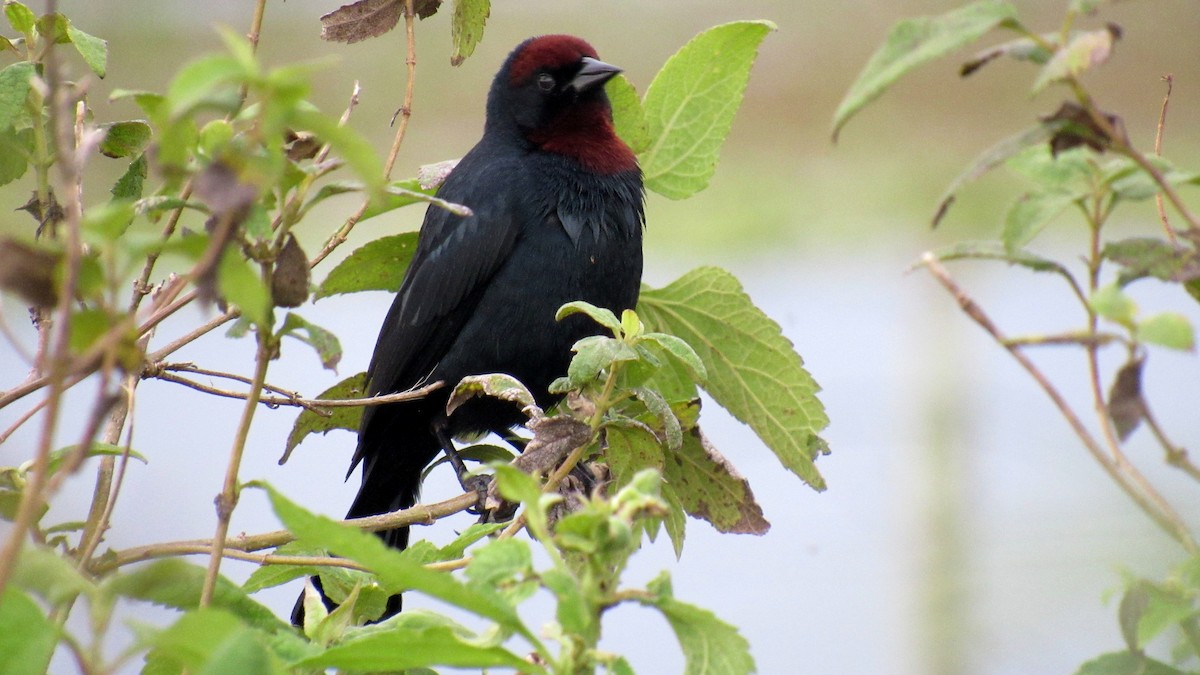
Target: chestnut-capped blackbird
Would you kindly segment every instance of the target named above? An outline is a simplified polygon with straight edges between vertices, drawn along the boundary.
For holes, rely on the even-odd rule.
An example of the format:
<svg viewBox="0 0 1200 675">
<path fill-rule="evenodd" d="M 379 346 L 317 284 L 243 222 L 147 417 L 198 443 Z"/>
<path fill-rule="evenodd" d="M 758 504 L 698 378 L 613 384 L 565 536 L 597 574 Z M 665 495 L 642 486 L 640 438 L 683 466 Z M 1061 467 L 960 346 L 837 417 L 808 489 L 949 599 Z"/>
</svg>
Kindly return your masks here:
<svg viewBox="0 0 1200 675">
<path fill-rule="evenodd" d="M 548 35 L 523 41 L 508 57 L 490 86 L 483 137 L 452 170 L 437 196 L 469 207 L 473 215 L 462 217 L 433 205 L 427 210 L 413 259 L 383 324 L 367 374 L 367 393 L 373 395 L 402 391 L 440 380 L 446 385 L 423 399 L 365 408 L 350 471 L 362 463 L 362 485 L 346 517 L 365 517 L 412 506 L 418 498 L 422 471 L 458 435 L 508 431 L 524 419 L 513 403 L 476 397 L 447 417 L 445 404 L 454 386 L 468 374 L 507 373 L 526 385 L 543 408 L 558 400 L 546 390 L 553 379 L 566 373 L 574 342 L 601 329 L 580 314 L 555 322 L 556 309 L 578 299 L 618 312 L 636 306 L 642 270 L 643 184 L 636 157 L 614 131 L 611 108 L 603 85 L 621 70 L 601 61 L 589 43 L 568 35 Z M 404 549 L 410 532 L 407 527 L 379 533 L 390 546 Z M 384 619 L 400 610 L 400 597 L 390 599 Z M 302 624 L 302 603 L 298 602 L 292 621 Z"/>
</svg>

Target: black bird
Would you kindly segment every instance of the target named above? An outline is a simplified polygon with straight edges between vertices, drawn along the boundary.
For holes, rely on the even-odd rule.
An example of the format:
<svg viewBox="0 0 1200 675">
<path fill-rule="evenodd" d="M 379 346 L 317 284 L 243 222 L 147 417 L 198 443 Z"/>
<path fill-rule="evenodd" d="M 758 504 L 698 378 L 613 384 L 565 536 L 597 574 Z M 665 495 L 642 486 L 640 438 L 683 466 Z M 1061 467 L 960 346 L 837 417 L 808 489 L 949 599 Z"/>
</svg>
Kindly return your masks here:
<svg viewBox="0 0 1200 675">
<path fill-rule="evenodd" d="M 438 193 L 441 198 L 470 207 L 474 215 L 462 217 L 432 205 L 427 211 L 413 258 L 381 329 L 366 377 L 369 395 L 397 392 L 439 380 L 446 385 L 425 399 L 365 408 L 351 470 L 362 463 L 362 483 L 347 518 L 370 516 L 412 506 L 418 498 L 421 472 L 458 435 L 508 431 L 524 419 L 513 403 L 475 398 L 447 416 L 446 401 L 454 386 L 466 375 L 508 373 L 527 385 L 542 408 L 557 402 L 546 390 L 551 380 L 566 373 L 574 342 L 601 330 L 589 319 L 577 315 L 556 323 L 555 311 L 566 302 L 581 300 L 618 312 L 636 306 L 642 270 L 643 190 L 641 171 L 630 148 L 616 136 L 604 84 L 621 70 L 600 60 L 588 42 L 563 34 L 527 39 L 509 55 L 490 87 L 483 137 L 458 163 Z M 404 549 L 410 533 L 406 527 L 379 533 L 390 546 Z M 394 596 L 383 619 L 400 611 L 400 597 Z M 292 622 L 302 625 L 303 607 L 298 601 Z"/>
</svg>

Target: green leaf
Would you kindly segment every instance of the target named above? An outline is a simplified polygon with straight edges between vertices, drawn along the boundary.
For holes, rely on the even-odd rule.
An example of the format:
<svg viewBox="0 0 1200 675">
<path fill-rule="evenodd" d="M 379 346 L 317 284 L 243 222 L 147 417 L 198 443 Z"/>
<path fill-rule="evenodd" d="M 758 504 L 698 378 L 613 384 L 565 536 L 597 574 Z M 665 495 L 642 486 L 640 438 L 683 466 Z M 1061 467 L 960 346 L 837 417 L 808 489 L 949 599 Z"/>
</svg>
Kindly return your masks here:
<svg viewBox="0 0 1200 675">
<path fill-rule="evenodd" d="M 892 27 L 883 45 L 873 55 L 839 105 L 834 115 L 832 133 L 835 140 L 841 129 L 851 117 L 883 93 L 902 77 L 921 65 L 951 53 L 972 42 L 991 30 L 1003 24 L 1016 22 L 1016 12 L 1009 3 L 996 0 L 982 0 L 938 16 L 915 17 L 900 21 Z"/>
<path fill-rule="evenodd" d="M 267 287 L 251 262 L 241 257 L 237 251 L 231 248 L 222 255 L 218 268 L 218 288 L 221 296 L 229 303 L 237 306 L 243 316 L 257 326 L 269 329 L 271 322 L 271 296 Z"/>
<path fill-rule="evenodd" d="M 816 395 L 820 388 L 803 367 L 803 361 L 777 325 L 751 302 L 736 279 L 723 269 L 706 267 L 693 270 L 665 288 L 643 290 L 637 311 L 649 330 L 677 335 L 695 349 L 708 372 L 704 388 L 723 407 L 751 427 L 787 468 L 817 490 L 823 490 L 826 484 L 814 464 L 817 455 L 827 451 L 817 434 L 829 423 L 823 407 Z"/>
<path fill-rule="evenodd" d="M 1111 188 L 1119 198 L 1134 201 L 1149 199 L 1160 192 L 1161 188 L 1157 181 L 1139 165 L 1126 157 L 1117 157 L 1105 166 L 1105 177 Z M 1173 185 L 1200 184 L 1200 172 L 1180 170 L 1163 157 L 1151 156 L 1146 159 L 1159 171 L 1168 184 Z"/>
<path fill-rule="evenodd" d="M 487 19 L 490 13 L 490 0 L 454 0 L 453 12 L 451 22 L 451 38 L 453 46 L 453 53 L 451 59 L 451 64 L 458 67 L 465 59 L 473 54 L 476 46 L 482 37 Z"/>
<path fill-rule="evenodd" d="M 966 170 L 959 174 L 945 190 L 939 202 L 939 206 L 932 221 L 932 226 L 936 227 L 942 220 L 957 197 L 959 190 L 1028 148 L 1045 142 L 1053 135 L 1056 125 L 1044 123 L 1004 139 L 985 151 L 973 160 Z"/>
<path fill-rule="evenodd" d="M 532 562 L 528 542 L 511 538 L 494 540 L 475 549 L 466 570 L 466 576 L 472 585 L 497 586 L 522 576 L 532 571 Z"/>
<path fill-rule="evenodd" d="M 707 373 L 703 363 L 696 351 L 685 341 L 673 335 L 662 333 L 647 333 L 642 335 L 642 339 L 658 345 L 668 354 L 684 366 L 696 382 L 703 383 L 707 378 Z"/>
<path fill-rule="evenodd" d="M 612 108 L 614 126 L 617 134 L 635 154 L 641 154 L 649 147 L 652 141 L 641 100 L 633 84 L 624 75 L 617 75 L 609 80 L 605 86 Z"/>
<path fill-rule="evenodd" d="M 376 193 L 383 189 L 384 180 L 383 163 L 372 146 L 366 139 L 349 128 L 339 125 L 337 121 L 315 110 L 301 108 L 293 111 L 291 122 L 295 131 L 305 131 L 310 132 L 329 145 L 366 184 L 367 192 Z"/>
<path fill-rule="evenodd" d="M 30 82 L 35 73 L 34 64 L 25 61 L 21 61 L 10 65 L 0 70 L 0 130 L 15 126 L 19 127 L 31 124 L 32 118 L 26 103 L 30 87 Z M 5 5 L 7 10 L 12 5 Z"/>
<path fill-rule="evenodd" d="M 550 568 L 540 574 L 543 585 L 553 593 L 557 601 L 556 612 L 556 619 L 564 631 L 569 634 L 589 637 L 597 634 L 599 629 L 596 611 L 587 600 L 579 579 L 561 568 Z"/>
<path fill-rule="evenodd" d="M 1101 316 L 1111 321 L 1130 328 L 1134 327 L 1134 318 L 1137 312 L 1137 308 L 1134 302 L 1115 284 L 1110 284 L 1100 288 L 1091 296 L 1090 303 L 1093 309 Z"/>
<path fill-rule="evenodd" d="M 941 261 L 948 261 L 968 259 L 993 260 L 1002 261 L 1023 267 L 1035 272 L 1050 272 L 1062 276 L 1074 285 L 1074 277 L 1066 267 L 1055 261 L 1024 251 L 1009 252 L 996 242 L 963 242 L 958 244 L 931 252 L 934 258 Z M 915 263 L 912 268 L 918 267 L 922 263 Z"/>
<path fill-rule="evenodd" d="M 660 610 L 674 631 L 684 653 L 686 663 L 684 672 L 688 675 L 740 675 L 755 672 L 755 666 L 749 651 L 749 645 L 734 627 L 722 621 L 709 611 L 674 599 L 671 595 L 669 578 L 665 572 L 649 583 L 648 589 L 659 597 L 646 603 Z"/>
<path fill-rule="evenodd" d="M 120 596 L 144 601 L 181 610 L 193 610 L 199 607 L 200 598 L 206 572 L 206 568 L 178 559 L 162 559 L 130 572 L 113 577 L 104 582 L 105 590 Z M 250 626 L 269 632 L 289 630 L 289 626 L 283 622 L 269 609 L 251 598 L 241 589 L 223 576 L 219 576 L 213 592 L 212 607 L 231 613 Z"/>
<path fill-rule="evenodd" d="M 360 221 L 361 222 L 399 208 L 419 203 L 430 203 L 437 189 L 422 187 L 417 178 L 390 182 L 383 191 L 370 194 L 369 204 Z M 343 186 L 356 185 L 358 190 L 366 189 L 363 185 L 342 181 Z M 317 196 L 311 201 L 315 202 L 322 195 L 319 191 Z"/>
<path fill-rule="evenodd" d="M 109 96 L 109 101 L 114 101 L 132 98 L 141 110 L 153 119 L 160 119 L 165 110 L 166 104 L 166 97 L 159 93 L 142 90 L 132 90 L 120 88 L 115 88 Z"/>
<path fill-rule="evenodd" d="M 315 433 L 325 434 L 334 429 L 358 430 L 363 411 L 362 407 L 336 407 L 327 409 L 330 414 L 325 416 L 306 409 L 299 414 L 288 437 L 283 455 L 279 461 L 281 465 L 285 463 L 294 449 L 309 435 Z M 361 372 L 343 380 L 319 394 L 316 398 L 327 400 L 361 398 L 365 396 L 365 372 Z"/>
<path fill-rule="evenodd" d="M 32 129 L 27 128 L 18 131 L 10 127 L 0 127 L 0 186 L 10 183 L 22 177 L 27 170 L 30 156 L 32 152 L 33 134 Z"/>
<path fill-rule="evenodd" d="M 1125 239 L 1106 243 L 1101 254 L 1104 258 L 1113 261 L 1122 266 L 1118 279 L 1118 285 L 1124 286 L 1137 279 L 1149 276 L 1166 281 L 1183 282 L 1200 278 L 1200 257 L 1194 249 L 1176 246 L 1161 239 L 1143 237 Z"/>
<path fill-rule="evenodd" d="M 87 457 L 104 456 L 120 457 L 126 452 L 123 446 L 98 441 L 94 441 L 86 454 Z M 72 445 L 52 451 L 49 458 L 48 471 L 52 474 L 58 471 L 66 457 L 76 451 L 77 445 Z M 148 460 L 142 455 L 130 448 L 129 456 L 140 461 L 144 464 L 148 464 Z"/>
<path fill-rule="evenodd" d="M 322 547 L 337 555 L 354 560 L 375 572 L 381 584 L 389 593 L 416 590 L 483 617 L 491 619 L 506 628 L 520 633 L 532 642 L 537 640 L 522 623 L 513 606 L 492 590 L 465 586 L 447 572 L 431 571 L 390 548 L 374 535 L 306 511 L 267 485 L 259 484 L 267 491 L 274 511 L 283 523 L 301 542 Z"/>
<path fill-rule="evenodd" d="M 960 67 L 960 76 L 966 77 L 972 74 L 985 65 L 1003 56 L 1007 56 L 1020 61 L 1028 61 L 1039 65 L 1044 64 L 1053 56 L 1053 52 L 1046 45 L 1054 45 L 1057 40 L 1057 34 L 1050 33 L 1039 36 L 1041 40 L 1036 40 L 1030 37 L 1022 37 L 1002 43 L 978 53 Z"/>
<path fill-rule="evenodd" d="M 393 672 L 406 669 L 437 665 L 466 668 L 506 667 L 529 673 L 545 673 L 544 669 L 525 660 L 499 646 L 478 638 L 465 628 L 442 616 L 419 610 L 407 610 L 391 619 L 368 629 L 360 629 L 359 637 L 352 637 L 320 654 L 291 664 L 303 668 L 335 668 L 345 671 Z"/>
<path fill-rule="evenodd" d="M 415 250 L 418 236 L 415 231 L 377 239 L 357 249 L 334 268 L 320 285 L 314 296 L 314 300 L 339 294 L 375 290 L 398 291 Z"/>
<path fill-rule="evenodd" d="M 596 335 L 580 339 L 571 349 L 577 354 L 572 358 L 568 368 L 568 380 L 572 388 L 582 388 L 594 382 L 602 371 L 610 369 L 614 363 L 638 360 L 638 353 L 629 345 L 619 339 Z"/>
<path fill-rule="evenodd" d="M 159 657 L 193 672 L 209 675 L 218 675 L 222 673 L 237 673 L 247 675 L 283 672 L 282 664 L 275 660 L 254 631 L 247 630 L 245 625 L 235 616 L 219 609 L 207 607 L 186 613 L 173 625 L 154 636 L 150 642 Z"/>
<path fill-rule="evenodd" d="M 1010 208 L 1006 216 L 1005 223 L 1001 238 L 1007 251 L 1012 253 L 1021 249 L 1039 234 L 1044 227 L 1067 207 L 1075 201 L 1076 197 L 1070 194 L 1058 192 L 1048 193 L 1027 193 L 1017 200 Z"/>
<path fill-rule="evenodd" d="M 643 104 L 647 126 L 652 143 L 640 157 L 646 187 L 669 198 L 681 199 L 705 188 L 714 172 L 720 148 L 731 127 L 734 116 L 740 105 L 759 44 L 776 25 L 768 21 L 738 21 L 714 27 L 696 36 L 668 60 L 648 88 Z"/>
<path fill-rule="evenodd" d="M 55 624 L 47 618 L 37 603 L 22 591 L 10 585 L 0 594 L 0 654 L 5 655 L 0 661 L 0 675 L 38 675 L 46 673 L 58 639 L 58 630 Z"/>
<path fill-rule="evenodd" d="M 610 424 L 605 427 L 605 437 L 604 456 L 612 478 L 613 487 L 618 489 L 627 485 L 638 472 L 647 468 L 653 468 L 662 471 L 665 465 L 665 460 L 662 446 L 655 436 L 641 426 Z"/>
<path fill-rule="evenodd" d="M 27 545 L 21 550 L 13 578 L 17 587 L 37 595 L 53 606 L 70 600 L 79 595 L 90 593 L 94 588 L 91 582 L 84 578 L 67 559 L 50 549 L 39 546 Z"/>
<path fill-rule="evenodd" d="M 114 158 L 138 155 L 143 151 L 148 144 L 152 134 L 152 130 L 148 123 L 142 120 L 132 120 L 105 125 L 105 136 L 99 147 L 100 152 L 106 156 Z"/>
<path fill-rule="evenodd" d="M 314 566 L 279 564 L 257 566 L 241 586 L 244 593 L 252 594 L 264 589 L 278 586 L 298 578 L 317 574 L 318 568 Z M 291 542 L 275 548 L 271 555 L 284 556 L 325 556 L 325 551 L 314 547 L 302 545 L 296 542 Z"/>
<path fill-rule="evenodd" d="M 1194 330 L 1189 320 L 1183 315 L 1171 312 L 1167 312 L 1154 315 L 1138 323 L 1137 336 L 1140 341 L 1158 345 L 1181 351 L 1192 351 L 1195 346 Z"/>
<path fill-rule="evenodd" d="M 178 118 L 201 106 L 212 106 L 222 109 L 236 104 L 237 94 L 235 85 L 243 79 L 246 74 L 240 61 L 234 57 L 226 54 L 210 54 L 188 63 L 180 70 L 169 86 L 166 95 L 166 103 L 173 117 Z"/>
<path fill-rule="evenodd" d="M 1076 671 L 1075 675 L 1188 675 L 1184 672 L 1169 665 L 1135 652 L 1115 652 L 1102 655 L 1085 663 Z"/>
<path fill-rule="evenodd" d="M 65 15 L 59 12 L 54 12 L 43 15 L 37 18 L 36 27 L 37 33 L 47 41 L 56 44 L 66 44 L 70 42 L 70 37 L 67 29 L 69 22 Z"/>
<path fill-rule="evenodd" d="M 111 322 L 107 311 L 100 309 L 83 309 L 75 311 L 72 315 L 68 344 L 72 354 L 81 355 L 107 332 Z"/>
<path fill-rule="evenodd" d="M 114 199 L 127 200 L 140 200 L 142 196 L 144 183 L 148 172 L 148 167 L 145 154 L 139 154 L 137 158 L 130 163 L 126 171 L 117 181 L 111 190 L 111 194 Z"/>
<path fill-rule="evenodd" d="M 28 36 L 33 30 L 36 23 L 36 16 L 27 6 L 15 0 L 6 0 L 4 8 L 7 19 L 14 30 Z"/>
<path fill-rule="evenodd" d="M 83 214 L 82 227 L 85 241 L 94 246 L 111 246 L 125 233 L 135 214 L 134 202 L 125 200 L 115 200 L 88 208 Z"/>
<path fill-rule="evenodd" d="M 68 22 L 67 27 L 67 33 L 72 44 L 88 66 L 99 78 L 104 78 L 106 74 L 107 54 L 107 42 L 101 39 L 84 32 Z"/>
<path fill-rule="evenodd" d="M 327 330 L 309 322 L 296 313 L 289 312 L 286 316 L 283 324 L 279 331 L 280 336 L 291 336 L 311 346 L 317 353 L 324 368 L 335 371 L 342 356 L 342 348 L 336 335 Z"/>
<path fill-rule="evenodd" d="M 614 335 L 622 335 L 622 324 L 611 310 L 593 305 L 583 301 L 575 301 L 565 304 L 556 311 L 555 321 L 561 321 L 568 316 L 581 313 L 586 315 L 594 321 L 607 329 Z"/>
<path fill-rule="evenodd" d="M 660 421 L 663 432 L 664 439 L 668 448 L 673 451 L 679 450 L 683 439 L 682 427 L 679 420 L 675 415 L 669 404 L 662 395 L 651 389 L 641 388 L 631 390 L 635 397 L 645 405 L 648 411 Z"/>
<path fill-rule="evenodd" d="M 1032 93 L 1036 94 L 1052 83 L 1065 81 L 1079 76 L 1089 69 L 1107 61 L 1117 36 L 1108 28 L 1094 31 L 1082 32 L 1072 36 L 1068 43 L 1057 51 L 1042 69 L 1032 88 Z"/>
</svg>

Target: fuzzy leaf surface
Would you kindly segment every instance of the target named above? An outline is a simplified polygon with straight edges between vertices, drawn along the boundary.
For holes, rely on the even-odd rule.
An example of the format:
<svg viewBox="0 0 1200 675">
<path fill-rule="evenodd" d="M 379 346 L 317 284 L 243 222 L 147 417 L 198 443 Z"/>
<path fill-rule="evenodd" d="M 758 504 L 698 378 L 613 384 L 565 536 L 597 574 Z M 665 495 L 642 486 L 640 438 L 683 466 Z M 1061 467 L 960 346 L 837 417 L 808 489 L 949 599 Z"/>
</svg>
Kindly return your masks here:
<svg viewBox="0 0 1200 675">
<path fill-rule="evenodd" d="M 778 325 L 753 304 L 733 275 L 718 268 L 706 267 L 693 270 L 663 289 L 644 289 L 637 311 L 649 330 L 670 333 L 685 340 L 703 361 L 708 378 L 702 386 L 723 407 L 752 428 L 784 465 L 816 490 L 824 490 L 825 483 L 813 461 L 827 449 L 818 434 L 829 423 L 824 408 L 816 396 L 820 388 L 804 368 L 802 360 Z"/>
<path fill-rule="evenodd" d="M 734 116 L 742 101 L 743 95 L 760 42 L 777 27 L 769 21 L 738 21 L 714 27 L 696 36 L 668 60 L 648 88 L 643 104 L 651 144 L 640 156 L 646 188 L 673 199 L 682 199 L 705 188 L 715 171 L 720 148 L 731 127 Z"/>
</svg>

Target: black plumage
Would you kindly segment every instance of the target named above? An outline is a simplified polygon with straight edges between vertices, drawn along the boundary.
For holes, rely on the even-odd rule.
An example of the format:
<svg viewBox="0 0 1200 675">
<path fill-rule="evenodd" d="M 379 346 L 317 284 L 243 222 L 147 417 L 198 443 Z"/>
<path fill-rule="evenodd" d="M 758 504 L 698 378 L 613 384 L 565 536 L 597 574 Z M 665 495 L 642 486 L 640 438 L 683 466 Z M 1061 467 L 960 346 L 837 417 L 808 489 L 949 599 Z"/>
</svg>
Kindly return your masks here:
<svg viewBox="0 0 1200 675">
<path fill-rule="evenodd" d="M 514 404 L 481 398 L 472 399 L 447 418 L 445 407 L 450 391 L 463 376 L 499 372 L 522 380 L 543 408 L 556 402 L 546 389 L 553 379 L 565 374 L 576 341 L 601 329 L 582 315 L 555 322 L 556 309 L 578 299 L 619 312 L 636 304 L 642 269 L 643 190 L 641 172 L 631 151 L 615 134 L 603 84 L 619 70 L 598 60 L 585 41 L 569 36 L 546 36 L 525 41 L 513 51 L 495 78 L 489 94 L 484 136 L 453 170 L 439 192 L 440 198 L 468 206 L 474 214 L 463 218 L 435 206 L 428 208 L 411 264 L 381 329 L 367 376 L 369 395 L 398 392 L 440 379 L 446 386 L 422 400 L 365 408 L 351 470 L 362 464 L 362 484 L 346 517 L 364 517 L 411 506 L 418 499 L 421 472 L 443 450 L 439 437 L 506 431 L 524 419 Z M 394 548 L 407 546 L 408 527 L 380 534 Z M 400 610 L 397 596 L 385 616 Z M 303 618 L 299 602 L 293 621 Z"/>
</svg>

